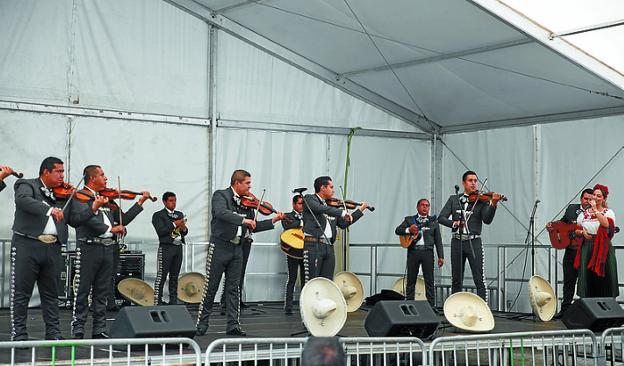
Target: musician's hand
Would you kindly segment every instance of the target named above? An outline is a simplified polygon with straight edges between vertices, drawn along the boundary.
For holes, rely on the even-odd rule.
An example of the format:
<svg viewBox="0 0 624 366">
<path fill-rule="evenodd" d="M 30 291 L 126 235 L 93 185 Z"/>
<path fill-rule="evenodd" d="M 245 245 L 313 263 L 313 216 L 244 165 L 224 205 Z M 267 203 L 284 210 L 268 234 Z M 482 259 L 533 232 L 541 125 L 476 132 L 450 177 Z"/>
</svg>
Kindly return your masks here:
<svg viewBox="0 0 624 366">
<path fill-rule="evenodd" d="M 138 202 L 139 205 L 144 205 L 142 204 L 151 197 L 150 192 L 146 191 L 142 191 L 141 194 L 142 194 Z"/>
<path fill-rule="evenodd" d="M 362 212 L 367 208 L 370 206 L 368 202 L 362 202 L 360 207 L 359 208 L 360 211 Z"/>
<path fill-rule="evenodd" d="M 280 211 L 278 211 L 276 215 L 272 218 L 272 223 L 277 223 L 275 222 L 280 221 L 282 220 L 286 217 L 284 213 Z"/>
<path fill-rule="evenodd" d="M 184 218 L 179 219 L 173 221 L 173 222 L 176 228 L 180 228 L 184 226 L 185 222 Z"/>
<path fill-rule="evenodd" d="M 461 220 L 455 220 L 457 221 L 453 221 L 452 226 L 453 228 L 457 228 L 463 225 L 463 221 Z"/>
<path fill-rule="evenodd" d="M 593 211 L 595 212 L 597 211 L 597 207 L 596 202 L 593 198 L 591 201 L 590 199 L 590 204 Z"/>
<path fill-rule="evenodd" d="M 62 210 L 58 208 L 54 207 L 56 208 L 53 208 L 50 214 L 53 217 L 55 221 L 59 222 L 63 220 L 64 218 L 64 214 Z"/>
<path fill-rule="evenodd" d="M 0 166 L 0 180 L 2 180 L 13 173 L 14 171 L 11 167 L 7 166 Z"/>
<path fill-rule="evenodd" d="M 243 221 L 243 225 L 244 225 L 251 229 L 251 230 L 255 230 L 256 226 L 256 221 L 255 221 L 251 219 L 244 219 Z"/>
<path fill-rule="evenodd" d="M 442 267 L 444 264 L 444 258 L 438 258 L 438 267 Z"/>
<path fill-rule="evenodd" d="M 418 235 L 419 230 L 417 226 L 418 225 L 413 224 L 411 226 L 410 224 L 409 230 L 410 234 L 414 235 Z"/>
<path fill-rule="evenodd" d="M 116 225 L 111 228 L 111 233 L 116 234 L 125 234 L 126 230 L 124 226 L 122 225 Z"/>
<path fill-rule="evenodd" d="M 583 229 L 583 231 L 582 232 L 585 239 L 590 239 L 593 237 L 585 230 L 587 229 Z"/>
<path fill-rule="evenodd" d="M 349 213 L 348 213 L 344 216 L 344 220 L 350 223 L 353 222 L 353 218 L 351 214 Z"/>
<path fill-rule="evenodd" d="M 106 197 L 102 196 L 97 196 L 94 200 L 92 204 L 91 208 L 94 213 L 101 207 L 108 203 L 109 201 L 110 200 Z"/>
</svg>

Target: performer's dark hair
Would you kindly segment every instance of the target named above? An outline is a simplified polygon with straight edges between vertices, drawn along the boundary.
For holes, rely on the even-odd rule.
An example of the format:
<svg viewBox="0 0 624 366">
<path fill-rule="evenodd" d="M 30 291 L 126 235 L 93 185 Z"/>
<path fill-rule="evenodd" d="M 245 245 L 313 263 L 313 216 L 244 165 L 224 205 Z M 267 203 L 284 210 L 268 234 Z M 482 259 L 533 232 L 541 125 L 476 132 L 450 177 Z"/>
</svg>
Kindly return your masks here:
<svg viewBox="0 0 624 366">
<path fill-rule="evenodd" d="M 426 198 L 422 198 L 418 200 L 417 205 L 418 206 L 420 205 L 422 201 L 427 201 L 429 204 L 429 200 Z"/>
<path fill-rule="evenodd" d="M 95 175 L 96 171 L 97 168 L 101 168 L 101 166 L 97 165 L 87 165 L 83 170 L 84 182 L 85 184 L 89 182 L 91 177 L 92 177 Z"/>
<path fill-rule="evenodd" d="M 586 188 L 588 189 L 584 189 L 581 194 L 579 198 L 582 199 L 585 194 L 588 194 L 593 195 L 593 192 L 594 190 L 590 188 Z"/>
<path fill-rule="evenodd" d="M 303 201 L 303 197 L 300 195 L 294 195 L 292 198 L 292 203 L 294 204 L 299 200 L 297 199 L 302 199 Z"/>
<path fill-rule="evenodd" d="M 328 185 L 330 181 L 332 181 L 331 177 L 327 176 L 320 176 L 315 179 L 314 184 L 315 193 L 319 193 L 322 186 L 326 186 Z"/>
<path fill-rule="evenodd" d="M 168 191 L 162 195 L 162 198 L 163 202 L 168 200 L 168 198 L 172 197 L 176 197 L 175 193 Z"/>
<path fill-rule="evenodd" d="M 338 337 L 309 337 L 304 347 L 301 357 L 301 366 L 341 366 L 346 365 L 346 358 L 343 347 L 341 345 Z"/>
<path fill-rule="evenodd" d="M 236 169 L 232 174 L 231 178 L 230 185 L 234 185 L 236 181 L 237 182 L 241 182 L 247 177 L 251 177 L 251 174 L 245 170 L 241 169 Z"/>
<path fill-rule="evenodd" d="M 469 175 L 473 175 L 477 176 L 477 173 L 473 171 L 469 170 L 465 172 L 462 176 L 462 181 L 465 181 Z"/>
<path fill-rule="evenodd" d="M 63 161 L 58 158 L 50 156 L 50 157 L 45 158 L 42 162 L 39 169 L 39 176 L 43 175 L 44 170 L 48 170 L 50 173 L 54 169 L 54 165 L 57 164 L 64 164 Z"/>
</svg>

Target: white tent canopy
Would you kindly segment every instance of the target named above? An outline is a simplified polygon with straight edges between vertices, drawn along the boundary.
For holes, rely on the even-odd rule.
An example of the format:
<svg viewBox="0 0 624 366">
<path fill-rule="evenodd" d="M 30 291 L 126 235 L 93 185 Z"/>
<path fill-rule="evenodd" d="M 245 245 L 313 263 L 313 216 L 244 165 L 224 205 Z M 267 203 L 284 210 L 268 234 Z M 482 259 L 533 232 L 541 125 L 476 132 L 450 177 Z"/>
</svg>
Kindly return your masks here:
<svg viewBox="0 0 624 366">
<path fill-rule="evenodd" d="M 278 0 L 263 1 L 216 0 L 167 0 L 242 39 L 270 51 L 279 57 L 419 127 L 426 132 L 448 132 L 619 114 L 624 111 L 624 77 L 501 3 L 493 0 L 394 1 L 381 4 L 376 1 Z"/>
</svg>

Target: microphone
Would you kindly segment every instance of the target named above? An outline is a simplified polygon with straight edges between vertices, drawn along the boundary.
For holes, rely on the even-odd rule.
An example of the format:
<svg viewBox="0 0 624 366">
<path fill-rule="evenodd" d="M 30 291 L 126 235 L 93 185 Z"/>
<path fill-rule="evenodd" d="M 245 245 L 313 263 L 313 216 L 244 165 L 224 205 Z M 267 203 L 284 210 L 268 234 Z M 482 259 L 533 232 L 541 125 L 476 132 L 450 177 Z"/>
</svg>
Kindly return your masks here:
<svg viewBox="0 0 624 366">
<path fill-rule="evenodd" d="M 537 204 L 541 202 L 541 200 L 537 199 L 539 200 L 536 200 L 535 204 Z"/>
<path fill-rule="evenodd" d="M 457 185 L 454 186 L 455 190 L 455 194 L 458 194 L 459 190 L 459 186 Z"/>
<path fill-rule="evenodd" d="M 301 193 L 307 190 L 307 188 L 305 187 L 299 187 L 301 188 L 296 188 L 292 190 L 292 193 L 303 194 Z"/>
</svg>

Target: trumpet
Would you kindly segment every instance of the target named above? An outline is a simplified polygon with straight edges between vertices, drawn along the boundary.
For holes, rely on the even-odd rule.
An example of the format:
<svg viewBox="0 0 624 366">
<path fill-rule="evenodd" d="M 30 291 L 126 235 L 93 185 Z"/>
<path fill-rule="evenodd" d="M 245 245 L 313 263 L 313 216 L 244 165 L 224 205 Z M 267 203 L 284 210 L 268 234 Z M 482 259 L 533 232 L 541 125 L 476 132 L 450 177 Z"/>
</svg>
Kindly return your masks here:
<svg viewBox="0 0 624 366">
<path fill-rule="evenodd" d="M 180 227 L 176 227 L 171 233 L 171 238 L 175 240 L 176 239 L 181 235 L 182 228 Z M 183 219 L 185 223 L 187 222 L 187 218 L 185 214 L 183 217 Z"/>
</svg>

